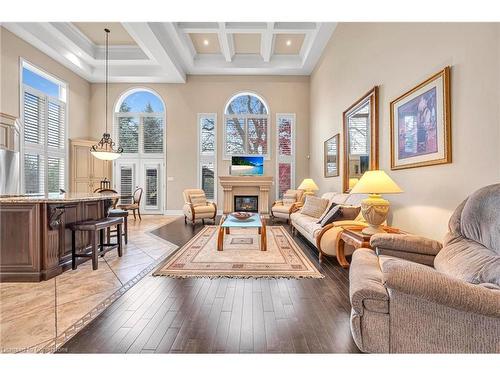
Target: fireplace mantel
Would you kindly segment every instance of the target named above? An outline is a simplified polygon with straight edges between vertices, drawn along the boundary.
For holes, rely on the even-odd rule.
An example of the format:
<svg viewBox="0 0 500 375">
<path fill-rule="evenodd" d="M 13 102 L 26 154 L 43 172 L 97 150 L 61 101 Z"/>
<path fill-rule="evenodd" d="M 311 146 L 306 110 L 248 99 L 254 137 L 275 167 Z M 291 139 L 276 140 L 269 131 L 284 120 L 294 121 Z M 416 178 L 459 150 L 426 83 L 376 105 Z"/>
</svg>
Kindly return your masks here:
<svg viewBox="0 0 500 375">
<path fill-rule="evenodd" d="M 259 213 L 264 214 L 269 214 L 269 191 L 273 183 L 273 176 L 219 176 L 219 180 L 224 192 L 224 199 L 223 212 L 228 213 L 233 212 L 234 199 L 234 195 L 258 195 L 259 199 Z"/>
</svg>

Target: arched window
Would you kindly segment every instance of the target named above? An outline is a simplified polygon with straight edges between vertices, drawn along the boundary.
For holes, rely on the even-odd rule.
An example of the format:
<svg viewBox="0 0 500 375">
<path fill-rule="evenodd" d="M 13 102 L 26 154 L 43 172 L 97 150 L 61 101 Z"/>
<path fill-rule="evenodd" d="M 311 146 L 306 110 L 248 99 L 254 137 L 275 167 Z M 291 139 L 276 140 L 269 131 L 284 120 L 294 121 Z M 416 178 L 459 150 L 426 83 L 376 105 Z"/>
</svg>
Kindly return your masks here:
<svg viewBox="0 0 500 375">
<path fill-rule="evenodd" d="M 233 96 L 226 105 L 224 115 L 224 154 L 226 158 L 236 155 L 258 155 L 269 156 L 269 109 L 263 98 L 254 93 L 244 92 Z"/>
<path fill-rule="evenodd" d="M 164 154 L 164 114 L 165 110 L 163 102 L 159 96 L 153 91 L 146 89 L 133 89 L 122 95 L 115 107 L 115 138 L 126 154 Z"/>
<path fill-rule="evenodd" d="M 165 106 L 160 96 L 152 90 L 145 88 L 134 88 L 121 95 L 114 108 L 114 138 L 123 149 L 123 156 L 114 162 L 114 186 L 122 195 L 131 197 L 135 187 L 141 187 L 145 190 L 141 202 L 141 210 L 146 213 L 160 213 L 164 208 L 165 202 L 163 189 L 165 174 Z M 131 202 L 131 198 L 123 198 L 121 203 L 128 203 L 127 199 Z"/>
</svg>

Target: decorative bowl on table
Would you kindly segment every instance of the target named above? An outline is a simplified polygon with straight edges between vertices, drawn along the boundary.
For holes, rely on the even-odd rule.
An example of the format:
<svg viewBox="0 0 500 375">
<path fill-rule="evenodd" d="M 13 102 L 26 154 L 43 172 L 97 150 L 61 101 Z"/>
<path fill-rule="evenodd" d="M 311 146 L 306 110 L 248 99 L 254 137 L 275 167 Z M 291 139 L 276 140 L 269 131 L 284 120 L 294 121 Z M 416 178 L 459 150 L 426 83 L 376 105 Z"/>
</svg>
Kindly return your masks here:
<svg viewBox="0 0 500 375">
<path fill-rule="evenodd" d="M 240 221 L 244 221 L 250 219 L 254 214 L 255 213 L 245 212 L 233 212 L 235 213 L 231 213 L 231 216 L 236 219 Z"/>
</svg>

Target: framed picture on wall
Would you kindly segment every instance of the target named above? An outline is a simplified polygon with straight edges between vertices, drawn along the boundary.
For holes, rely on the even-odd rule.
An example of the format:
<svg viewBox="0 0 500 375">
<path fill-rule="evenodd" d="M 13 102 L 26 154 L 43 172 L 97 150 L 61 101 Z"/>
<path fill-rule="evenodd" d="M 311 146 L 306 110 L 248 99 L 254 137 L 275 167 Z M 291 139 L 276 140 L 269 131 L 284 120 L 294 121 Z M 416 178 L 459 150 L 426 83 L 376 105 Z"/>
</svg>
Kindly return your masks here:
<svg viewBox="0 0 500 375">
<path fill-rule="evenodd" d="M 450 67 L 446 67 L 441 71 L 402 95 L 390 103 L 391 147 L 391 169 L 393 170 L 451 163 L 451 150 Z"/>
<path fill-rule="evenodd" d="M 336 134 L 324 142 L 324 177 L 334 177 L 339 176 L 338 160 L 339 150 L 339 139 L 340 135 Z"/>
</svg>

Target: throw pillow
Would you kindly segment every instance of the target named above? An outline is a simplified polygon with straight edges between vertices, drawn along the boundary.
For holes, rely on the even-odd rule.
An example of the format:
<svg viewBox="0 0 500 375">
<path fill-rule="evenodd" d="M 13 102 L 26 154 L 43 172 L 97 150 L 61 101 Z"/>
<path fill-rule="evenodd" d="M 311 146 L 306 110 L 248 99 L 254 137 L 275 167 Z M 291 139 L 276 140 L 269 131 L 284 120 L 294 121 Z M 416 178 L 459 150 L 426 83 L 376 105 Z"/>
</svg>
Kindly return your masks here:
<svg viewBox="0 0 500 375">
<path fill-rule="evenodd" d="M 317 222 L 317 224 L 320 224 L 323 219 L 337 204 L 335 203 L 331 203 L 329 206 L 319 218 Z"/>
<path fill-rule="evenodd" d="M 341 207 L 337 205 L 336 204 L 333 208 L 328 211 L 326 215 L 323 216 L 323 219 L 318 222 L 318 224 L 321 224 L 321 228 L 335 221 L 337 221 L 341 214 Z"/>
<path fill-rule="evenodd" d="M 285 193 L 283 196 L 283 205 L 287 206 L 290 205 L 294 204 L 296 201 L 296 193 Z"/>
<path fill-rule="evenodd" d="M 339 220 L 355 220 L 355 219 L 358 215 L 361 209 L 361 207 L 360 206 L 356 206 L 340 205 L 340 215 L 338 219 Z"/>
<path fill-rule="evenodd" d="M 329 200 L 316 197 L 311 195 L 307 195 L 304 205 L 301 211 L 302 214 L 316 218 L 319 218 L 326 210 L 329 203 Z"/>
<path fill-rule="evenodd" d="M 207 202 L 205 194 L 191 194 L 190 197 L 191 203 L 192 203 L 194 207 L 200 206 L 204 206 L 208 203 Z"/>
</svg>

